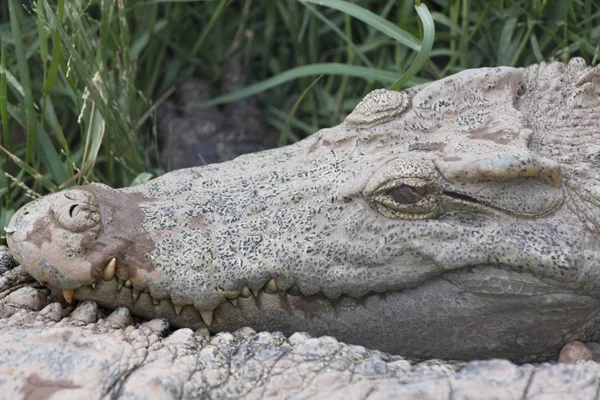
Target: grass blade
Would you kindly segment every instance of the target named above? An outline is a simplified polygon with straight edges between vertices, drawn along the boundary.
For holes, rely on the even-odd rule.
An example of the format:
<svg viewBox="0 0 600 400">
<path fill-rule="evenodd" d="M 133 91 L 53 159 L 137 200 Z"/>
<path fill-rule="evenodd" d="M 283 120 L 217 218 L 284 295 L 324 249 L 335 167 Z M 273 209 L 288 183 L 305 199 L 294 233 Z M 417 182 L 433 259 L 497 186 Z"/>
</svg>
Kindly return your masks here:
<svg viewBox="0 0 600 400">
<path fill-rule="evenodd" d="M 27 146 L 25 161 L 28 162 L 33 154 L 37 140 L 37 121 L 36 117 L 30 78 L 29 69 L 27 64 L 26 51 L 21 33 L 19 22 L 19 18 L 21 2 L 14 0 L 9 0 L 9 11 L 11 27 L 17 58 L 20 81 L 23 87 L 26 118 Z"/>
<path fill-rule="evenodd" d="M 4 41 L 0 38 L 0 109 L 0 116 L 2 124 L 3 143 L 5 148 L 10 149 L 10 141 L 8 119 L 8 108 L 7 87 L 6 64 L 6 50 L 4 45 Z"/>
<path fill-rule="evenodd" d="M 19 83 L 17 79 L 9 70 L 5 70 L 6 77 L 7 83 L 12 89 L 13 92 L 18 96 L 20 101 L 22 101 L 25 96 L 25 92 L 22 85 Z"/>
<path fill-rule="evenodd" d="M 2 234 L 0 235 L 0 239 L 5 240 L 6 236 L 4 234 L 4 227 L 7 226 L 11 218 L 14 214 L 14 210 L 7 208 L 8 209 L 3 208 L 1 209 L 0 210 L 0 227 Z M 5 194 L 4 192 L 0 192 L 0 196 L 4 196 Z"/>
<path fill-rule="evenodd" d="M 136 186 L 140 184 L 144 183 L 153 178 L 153 174 L 147 172 L 143 172 L 134 178 L 131 182 L 129 186 Z"/>
<path fill-rule="evenodd" d="M 203 29 L 200 35 L 194 45 L 191 52 L 193 56 L 201 49 L 208 34 L 211 30 L 221 15 L 225 7 L 229 2 L 229 0 L 221 0 L 216 9 L 211 16 L 209 21 Z"/>
<path fill-rule="evenodd" d="M 57 186 L 42 175 L 38 173 L 35 169 L 30 166 L 20 158 L 10 152 L 2 146 L 0 146 L 0 150 L 7 154 L 9 158 L 23 170 L 33 177 L 37 181 L 41 183 L 45 188 L 51 192 L 54 192 L 58 190 Z"/>
<path fill-rule="evenodd" d="M 304 97 L 311 89 L 322 77 L 322 75 L 314 80 L 302 93 L 296 101 L 291 109 L 287 118 L 284 126 L 281 133 L 279 141 L 279 148 L 287 144 L 289 129 L 295 114 Z"/>
<path fill-rule="evenodd" d="M 327 18 L 314 7 L 309 4 L 305 4 L 306 8 L 322 21 L 334 32 L 351 47 L 365 65 L 372 68 L 375 66 L 371 63 L 365 55 L 353 42 L 347 35 L 343 32 L 331 21 Z"/>
<path fill-rule="evenodd" d="M 44 9 L 43 5 L 40 0 L 38 0 L 36 4 L 36 10 L 37 18 L 36 23 L 37 27 L 37 31 L 39 39 L 39 47 L 40 55 L 42 62 L 43 75 L 45 78 L 47 71 L 47 66 L 46 64 L 48 55 L 47 50 L 47 40 L 46 23 Z"/>
<path fill-rule="evenodd" d="M 41 92 L 45 95 L 49 92 L 54 85 L 58 74 L 58 69 L 62 59 L 62 43 L 60 34 L 56 28 L 53 33 L 53 46 L 51 63 Z M 62 23 L 64 12 L 64 0 L 58 0 L 57 13 L 59 23 Z M 38 9 L 44 10 L 43 4 L 38 4 Z"/>
<path fill-rule="evenodd" d="M 435 25 L 432 17 L 426 5 L 422 3 L 422 4 L 414 6 L 423 25 L 423 42 L 420 50 L 415 59 L 407 71 L 402 76 L 402 77 L 392 84 L 389 88 L 391 90 L 398 90 L 405 84 L 412 79 L 425 63 L 431 52 L 435 36 Z"/>
<path fill-rule="evenodd" d="M 91 98 L 98 108 L 107 124 L 113 129 L 111 137 L 120 148 L 136 149 L 140 147 L 137 141 L 138 139 L 127 122 L 124 114 L 117 104 L 107 104 L 101 91 L 108 88 L 96 84 L 91 73 L 97 74 L 100 69 L 94 62 L 94 58 L 84 59 L 60 23 L 50 7 L 47 0 L 43 0 L 49 22 L 53 28 L 57 29 L 63 42 L 63 48 L 68 51 L 71 58 L 74 69 L 85 84 L 89 92 Z M 122 153 L 130 169 L 136 173 L 140 173 L 143 168 L 143 160 L 140 152 L 136 151 L 128 151 Z M 116 98 L 116 95 L 111 94 L 110 98 Z M 103 81 L 99 79 L 99 84 Z"/>
<path fill-rule="evenodd" d="M 70 175 L 69 172 L 62 161 L 51 140 L 43 128 L 38 129 L 38 139 L 36 146 L 37 153 L 45 167 L 58 182 L 63 182 L 69 179 Z"/>
<path fill-rule="evenodd" d="M 513 42 L 513 38 L 517 24 L 518 20 L 516 17 L 510 17 L 506 22 L 502 30 L 499 43 L 498 45 L 499 49 L 498 54 L 499 56 L 497 61 L 498 65 L 509 65 L 509 58 L 513 55 L 510 52 L 510 48 Z"/>
<path fill-rule="evenodd" d="M 10 139 L 8 127 L 8 105 L 7 90 L 6 67 L 6 52 L 3 40 L 0 37 L 0 117 L 2 129 L 3 144 L 7 149 L 10 145 Z M 0 188 L 2 188 L 6 191 L 6 195 L 0 195 L 0 208 L 2 209 L 11 207 L 12 198 L 7 179 L 4 173 L 9 167 L 9 162 L 7 157 L 0 157 L 1 162 L 0 167 Z M 0 221 L 0 227 L 4 226 L 4 221 Z"/>
<path fill-rule="evenodd" d="M 298 0 L 302 3 L 311 3 L 336 9 L 364 22 L 400 43 L 414 50 L 419 51 L 421 46 L 417 38 L 412 35 L 391 22 L 370 11 L 351 3 L 339 0 Z"/>
<path fill-rule="evenodd" d="M 81 175 L 82 178 L 87 178 L 89 174 L 92 170 L 95 163 L 104 137 L 106 124 L 100 112 L 97 111 L 93 102 L 92 104 L 90 114 L 89 131 L 86 136 L 86 140 L 84 156 L 82 160 Z"/>
<path fill-rule="evenodd" d="M 189 110 L 195 110 L 226 103 L 259 93 L 282 84 L 285 82 L 298 79 L 304 77 L 318 75 L 339 75 L 356 77 L 365 79 L 371 81 L 379 81 L 385 83 L 394 83 L 397 79 L 397 73 L 372 68 L 334 63 L 324 63 L 320 64 L 315 64 L 294 68 L 270 78 L 248 86 L 243 89 L 234 92 L 219 96 L 205 102 L 187 105 Z M 414 78 L 408 83 L 413 84 L 425 83 L 425 80 L 420 78 Z"/>
</svg>

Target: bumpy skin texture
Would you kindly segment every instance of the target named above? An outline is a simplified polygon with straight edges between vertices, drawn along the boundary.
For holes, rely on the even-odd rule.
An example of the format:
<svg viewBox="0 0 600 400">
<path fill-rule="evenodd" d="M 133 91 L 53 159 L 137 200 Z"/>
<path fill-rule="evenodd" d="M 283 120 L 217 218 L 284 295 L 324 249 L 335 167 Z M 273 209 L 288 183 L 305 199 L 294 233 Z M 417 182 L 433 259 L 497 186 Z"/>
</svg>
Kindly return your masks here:
<svg viewBox="0 0 600 400">
<path fill-rule="evenodd" d="M 88 185 L 48 196 L 23 207 L 9 223 L 7 238 L 15 257 L 34 278 L 64 292 L 67 299 L 93 300 L 106 307 L 128 307 L 136 316 L 166 318 L 172 326 L 197 328 L 208 324 L 211 332 L 232 331 L 248 324 L 257 330 L 292 332 L 303 331 L 406 356 L 424 358 L 470 359 L 500 357 L 523 361 L 553 358 L 568 341 L 596 341 L 599 336 L 600 289 L 599 244 L 600 71 L 575 58 L 567 65 L 558 63 L 535 65 L 526 69 L 494 68 L 465 71 L 445 79 L 398 93 L 379 90 L 368 95 L 342 125 L 322 131 L 292 146 L 239 157 L 226 163 L 176 171 L 140 186 L 116 190 L 103 185 Z"/>
<path fill-rule="evenodd" d="M 109 312 L 88 301 L 66 307 L 53 300 L 49 290 L 32 283 L 24 271 L 19 267 L 13 270 L 5 269 L 0 279 L 0 398 L 15 399 L 155 399 L 307 399 L 312 398 L 345 399 L 525 399 L 558 398 L 597 399 L 599 395 L 600 365 L 592 361 L 569 364 L 529 364 L 518 366 L 505 360 L 474 361 L 469 363 L 434 360 L 416 362 L 405 358 L 342 343 L 331 337 L 311 338 L 307 333 L 296 333 L 287 338 L 280 332 L 259 332 L 247 327 L 231 333 L 220 333 L 211 337 L 203 327 L 195 332 L 186 328 L 172 331 L 164 319 L 136 322 L 125 307 Z"/>
</svg>

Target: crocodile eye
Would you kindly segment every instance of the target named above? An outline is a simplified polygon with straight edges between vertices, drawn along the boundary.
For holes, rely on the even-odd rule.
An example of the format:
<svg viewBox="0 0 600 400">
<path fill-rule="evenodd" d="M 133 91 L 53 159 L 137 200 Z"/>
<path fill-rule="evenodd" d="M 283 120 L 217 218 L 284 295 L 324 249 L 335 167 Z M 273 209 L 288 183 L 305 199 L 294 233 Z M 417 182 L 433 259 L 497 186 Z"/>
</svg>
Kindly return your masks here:
<svg viewBox="0 0 600 400">
<path fill-rule="evenodd" d="M 64 192 L 62 196 L 58 197 L 51 206 L 52 213 L 59 225 L 73 232 L 80 232 L 93 227 L 99 224 L 101 220 L 98 204 L 92 194 L 78 189 L 72 189 Z"/>
<path fill-rule="evenodd" d="M 427 182 L 417 178 L 406 178 L 401 181 L 390 181 L 383 184 L 371 192 L 367 191 L 363 192 L 368 202 L 378 211 L 386 217 L 397 219 L 419 219 L 432 218 L 437 216 L 439 210 L 438 203 L 440 193 L 439 189 Z"/>
<path fill-rule="evenodd" d="M 387 193 L 390 198 L 394 201 L 399 204 L 413 204 L 417 203 L 423 199 L 427 193 L 426 188 L 422 187 L 413 187 L 402 185 L 402 186 L 391 188 Z"/>
<path fill-rule="evenodd" d="M 439 217 L 441 210 L 443 185 L 432 159 L 434 152 L 413 151 L 405 154 L 395 156 L 389 160 L 385 160 L 380 168 L 374 172 L 365 185 L 362 194 L 370 206 L 385 217 L 396 219 L 426 219 Z"/>
</svg>

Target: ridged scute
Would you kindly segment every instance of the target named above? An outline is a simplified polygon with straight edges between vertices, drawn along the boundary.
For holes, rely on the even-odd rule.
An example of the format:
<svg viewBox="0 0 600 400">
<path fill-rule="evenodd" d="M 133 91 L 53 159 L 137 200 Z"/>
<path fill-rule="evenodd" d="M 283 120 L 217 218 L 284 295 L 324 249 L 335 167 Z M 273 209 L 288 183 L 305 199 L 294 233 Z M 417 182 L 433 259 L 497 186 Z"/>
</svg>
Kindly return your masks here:
<svg viewBox="0 0 600 400">
<path fill-rule="evenodd" d="M 345 120 L 345 124 L 349 126 L 365 128 L 385 123 L 404 113 L 410 106 L 410 98 L 405 92 L 392 91 L 385 89 L 376 89 L 367 94 L 359 104 L 355 108 L 351 114 L 349 114 Z"/>
</svg>

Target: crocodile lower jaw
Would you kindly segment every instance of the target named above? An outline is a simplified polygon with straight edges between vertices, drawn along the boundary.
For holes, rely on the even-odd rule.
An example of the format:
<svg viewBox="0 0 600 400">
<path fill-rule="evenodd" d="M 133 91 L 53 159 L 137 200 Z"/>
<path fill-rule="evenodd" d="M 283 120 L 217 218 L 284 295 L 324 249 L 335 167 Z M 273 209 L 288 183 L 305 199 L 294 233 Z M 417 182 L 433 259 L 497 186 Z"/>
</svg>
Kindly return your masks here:
<svg viewBox="0 0 600 400">
<path fill-rule="evenodd" d="M 212 312 L 209 330 L 213 332 L 231 331 L 243 326 L 251 326 L 258 331 L 280 331 L 287 335 L 297 331 L 306 331 L 315 336 L 329 335 L 347 343 L 372 346 L 383 351 L 419 358 L 441 357 L 451 359 L 487 358 L 503 356 L 513 360 L 529 361 L 546 359 L 556 356 L 564 344 L 574 340 L 594 341 L 599 333 L 595 324 L 600 314 L 600 300 L 578 293 L 552 293 L 517 296 L 467 292 L 441 276 L 429 280 L 411 289 L 381 293 L 370 293 L 358 299 L 343 295 L 336 299 L 329 299 L 323 295 L 295 296 L 285 293 L 268 294 L 264 289 L 248 297 L 240 297 L 236 306 L 225 300 Z M 194 306 L 186 305 L 177 313 L 170 299 L 163 299 L 155 306 L 149 293 L 140 293 L 135 301 L 132 297 L 133 289 L 124 287 L 118 292 L 116 280 L 98 282 L 95 288 L 84 286 L 74 291 L 74 298 L 95 301 L 102 306 L 110 308 L 127 307 L 133 314 L 147 319 L 164 318 L 174 327 L 197 329 L 207 327 L 202 315 Z"/>
<path fill-rule="evenodd" d="M 260 290 L 251 290 L 246 286 L 239 291 L 239 296 L 232 298 L 224 298 L 220 305 L 215 309 L 199 309 L 190 304 L 176 304 L 169 298 L 160 299 L 152 297 L 147 289 L 141 290 L 133 287 L 130 280 L 122 280 L 115 277 L 109 280 L 102 280 L 92 285 L 86 285 L 74 290 L 63 290 L 63 295 L 70 304 L 74 298 L 82 300 L 91 300 L 96 301 L 100 304 L 110 308 L 127 307 L 136 314 L 150 319 L 158 317 L 166 318 L 176 326 L 180 326 L 197 328 L 203 324 L 207 327 L 211 327 L 215 311 L 225 306 L 237 307 L 240 302 L 251 301 L 261 296 L 278 296 L 282 298 L 292 298 L 305 297 L 296 285 L 284 291 L 277 288 L 274 279 L 269 280 Z"/>
</svg>

